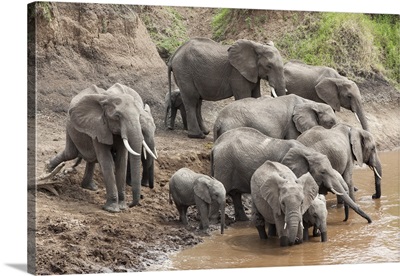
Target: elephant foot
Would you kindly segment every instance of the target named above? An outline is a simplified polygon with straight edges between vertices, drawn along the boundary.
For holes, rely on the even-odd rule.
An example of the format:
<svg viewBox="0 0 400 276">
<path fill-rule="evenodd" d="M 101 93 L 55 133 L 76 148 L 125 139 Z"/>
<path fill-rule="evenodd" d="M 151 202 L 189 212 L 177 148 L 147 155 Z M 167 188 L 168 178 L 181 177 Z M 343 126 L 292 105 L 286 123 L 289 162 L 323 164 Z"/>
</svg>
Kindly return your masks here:
<svg viewBox="0 0 400 276">
<path fill-rule="evenodd" d="M 259 234 L 260 239 L 264 240 L 268 239 L 268 236 L 265 230 L 265 227 L 263 226 L 256 226 L 257 229 Z"/>
<path fill-rule="evenodd" d="M 109 203 L 107 202 L 103 207 L 103 209 L 109 212 L 113 213 L 117 213 L 121 211 L 119 207 L 119 204 L 115 202 L 111 203 Z"/>
<path fill-rule="evenodd" d="M 378 193 L 372 195 L 372 199 L 379 199 L 381 196 L 381 194 L 376 194 Z"/>
<path fill-rule="evenodd" d="M 249 219 L 245 213 L 238 213 L 240 214 L 235 215 L 235 220 L 238 221 L 249 221 Z"/>
<path fill-rule="evenodd" d="M 92 191 L 96 191 L 98 188 L 97 184 L 93 181 L 88 182 L 90 183 L 81 183 L 81 187 L 84 189 L 90 190 Z"/>
<path fill-rule="evenodd" d="M 210 130 L 206 129 L 202 131 L 204 135 L 208 135 L 210 132 Z"/>
<path fill-rule="evenodd" d="M 327 240 L 327 232 L 322 232 L 321 235 L 321 242 L 326 242 Z"/>
<path fill-rule="evenodd" d="M 122 210 L 126 210 L 128 207 L 126 201 L 119 201 L 119 205 L 118 203 L 119 207 L 119 209 Z"/>
<path fill-rule="evenodd" d="M 190 138 L 201 139 L 205 139 L 205 135 L 204 133 L 196 134 L 190 134 L 189 132 L 188 137 Z"/>
</svg>

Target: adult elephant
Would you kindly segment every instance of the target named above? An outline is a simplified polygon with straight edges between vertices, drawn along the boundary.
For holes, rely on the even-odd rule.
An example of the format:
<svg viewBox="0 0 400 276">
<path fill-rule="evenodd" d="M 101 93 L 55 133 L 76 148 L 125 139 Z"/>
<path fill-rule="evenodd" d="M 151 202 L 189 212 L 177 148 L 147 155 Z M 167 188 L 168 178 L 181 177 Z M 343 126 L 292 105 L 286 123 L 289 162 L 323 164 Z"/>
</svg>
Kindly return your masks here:
<svg viewBox="0 0 400 276">
<path fill-rule="evenodd" d="M 106 189 L 106 203 L 102 208 L 110 212 L 118 212 L 126 208 L 125 181 L 128 156 L 128 150 L 131 154 L 129 155 L 133 198 L 131 206 L 138 205 L 140 197 L 140 154 L 142 147 L 145 143 L 140 124 L 140 111 L 137 104 L 132 96 L 125 93 L 109 92 L 93 85 L 75 96 L 71 101 L 68 113 L 66 128 L 66 145 L 64 150 L 51 159 L 47 165 L 49 172 L 58 166 L 61 162 L 71 160 L 81 156 L 86 162 L 85 173 L 81 184 L 83 188 L 93 189 L 93 183 L 92 179 L 96 161 L 100 164 Z"/>
<path fill-rule="evenodd" d="M 327 156 L 333 168 L 339 172 L 343 177 L 349 188 L 349 195 L 355 201 L 354 192 L 354 186 L 352 178 L 354 165 L 355 163 L 361 166 L 364 164 L 368 165 L 374 172 L 375 184 L 375 192 L 371 197 L 375 199 L 381 197 L 381 185 L 382 167 L 378 155 L 374 138 L 370 132 L 343 124 L 339 123 L 330 129 L 326 129 L 319 127 L 314 127 L 300 135 L 297 140 L 303 144 Z"/>
<path fill-rule="evenodd" d="M 283 71 L 283 62 L 280 53 L 271 43 L 266 45 L 243 39 L 238 40 L 231 46 L 225 46 L 206 38 L 193 38 L 179 47 L 168 62 L 169 91 L 171 91 L 171 72 L 173 72 L 175 81 L 181 92 L 182 99 L 187 113 L 188 136 L 192 138 L 204 138 L 209 132 L 204 123 L 201 113 L 202 100 L 217 101 L 233 96 L 236 100 L 248 97 L 260 98 L 260 79 L 265 79 L 269 81 L 269 85 L 274 88 L 278 95 L 285 95 L 285 85 Z"/>
<path fill-rule="evenodd" d="M 314 101 L 327 103 L 336 111 L 340 111 L 341 107 L 351 110 L 356 116 L 360 122 L 363 129 L 368 130 L 368 125 L 366 116 L 362 104 L 361 94 L 356 83 L 341 75 L 335 70 L 333 68 L 322 66 L 311 66 L 298 61 L 289 61 L 284 66 L 284 71 L 286 83 L 287 94 L 295 94 Z"/>
<path fill-rule="evenodd" d="M 140 117 L 139 117 L 142 133 L 147 146 L 148 146 L 148 151 L 153 153 L 151 154 L 147 154 L 145 148 L 142 148 L 141 154 L 142 170 L 142 174 L 141 185 L 152 188 L 154 187 L 154 161 L 157 156 L 155 141 L 155 135 L 156 127 L 151 111 L 150 106 L 144 103 L 141 97 L 138 92 L 128 86 L 117 83 L 107 89 L 108 93 L 122 94 L 126 94 L 131 95 L 134 99 L 137 106 L 140 112 Z M 130 161 L 128 159 L 127 174 L 127 182 L 130 186 L 131 180 L 130 165 Z"/>
<path fill-rule="evenodd" d="M 235 213 L 236 220 L 247 220 L 241 199 L 242 193 L 250 193 L 250 180 L 255 170 L 268 160 L 282 163 L 291 169 L 297 177 L 309 172 L 319 186 L 319 192 L 325 194 L 329 191 L 341 197 L 345 203 L 345 207 L 349 206 L 356 212 L 363 217 L 370 223 L 371 221 L 370 217 L 363 211 L 356 204 L 348 195 L 347 185 L 339 173 L 333 169 L 327 157 L 295 140 L 285 140 L 272 138 L 265 135 L 253 128 L 243 127 L 227 131 L 218 138 L 215 142 L 211 152 L 211 174 L 224 185 L 227 193 L 232 197 Z M 348 220 L 348 208 L 345 212 L 345 220 Z"/>
<path fill-rule="evenodd" d="M 223 133 L 231 129 L 241 127 L 251 127 L 256 129 L 266 135 L 274 138 L 287 139 L 296 139 L 302 132 L 315 126 L 320 125 L 326 128 L 330 128 L 337 123 L 336 115 L 330 106 L 323 103 L 318 103 L 308 100 L 296 95 L 287 95 L 276 98 L 264 97 L 255 99 L 251 98 L 242 99 L 231 103 L 224 107 L 219 113 L 214 125 L 214 141 Z"/>
<path fill-rule="evenodd" d="M 265 222 L 269 225 L 275 225 L 277 234 L 280 240 L 280 246 L 292 245 L 296 243 L 301 243 L 303 239 L 303 214 L 310 208 L 311 203 L 318 193 L 318 186 L 311 175 L 307 173 L 298 178 L 288 167 L 277 162 L 267 161 L 254 172 L 251 178 L 251 188 L 253 220 L 261 239 L 268 239 L 265 229 Z"/>
</svg>

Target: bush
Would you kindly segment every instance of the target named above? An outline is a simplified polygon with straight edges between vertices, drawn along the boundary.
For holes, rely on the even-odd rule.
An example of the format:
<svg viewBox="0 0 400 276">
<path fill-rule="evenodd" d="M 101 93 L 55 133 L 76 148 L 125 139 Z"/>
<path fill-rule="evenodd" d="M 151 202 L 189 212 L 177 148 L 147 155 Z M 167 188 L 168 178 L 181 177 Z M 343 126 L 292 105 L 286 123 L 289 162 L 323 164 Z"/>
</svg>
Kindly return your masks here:
<svg viewBox="0 0 400 276">
<path fill-rule="evenodd" d="M 399 66 L 399 22 L 397 17 L 387 16 L 383 15 L 374 17 L 363 14 L 335 13 L 313 13 L 297 28 L 295 32 L 288 34 L 282 39 L 276 42 L 278 47 L 287 59 L 296 59 L 301 60 L 308 64 L 315 65 L 323 65 L 335 68 L 340 73 L 349 77 L 367 77 L 374 73 L 381 73 L 399 84 L 399 74 L 398 70 Z"/>
</svg>

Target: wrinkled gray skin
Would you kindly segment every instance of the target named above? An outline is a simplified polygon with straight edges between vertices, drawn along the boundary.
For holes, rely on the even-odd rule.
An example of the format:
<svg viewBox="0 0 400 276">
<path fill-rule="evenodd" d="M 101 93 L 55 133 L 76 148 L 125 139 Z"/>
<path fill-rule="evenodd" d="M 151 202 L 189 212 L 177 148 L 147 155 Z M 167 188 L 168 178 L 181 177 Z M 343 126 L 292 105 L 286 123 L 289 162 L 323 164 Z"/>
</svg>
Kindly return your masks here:
<svg viewBox="0 0 400 276">
<path fill-rule="evenodd" d="M 295 140 L 285 140 L 272 138 L 265 135 L 255 129 L 246 127 L 242 127 L 227 131 L 218 138 L 215 142 L 211 152 L 211 174 L 225 186 L 226 191 L 232 198 L 235 211 L 235 218 L 238 220 L 248 220 L 243 208 L 241 198 L 241 194 L 246 193 L 250 193 L 250 179 L 255 170 L 268 160 L 282 163 L 291 169 L 297 177 L 309 172 L 319 186 L 319 193 L 325 194 L 329 191 L 335 194 L 339 193 L 344 202 L 370 223 L 371 220 L 348 195 L 347 185 L 339 173 L 333 169 L 327 157 Z"/>
<path fill-rule="evenodd" d="M 128 156 L 128 152 L 122 140 L 127 139 L 130 146 L 137 155 L 129 154 L 133 199 L 131 206 L 139 204 L 140 195 L 140 153 L 142 148 L 143 138 L 140 122 L 140 111 L 133 97 L 125 93 L 109 92 L 92 85 L 75 96 L 71 101 L 68 113 L 66 129 L 66 145 L 64 150 L 51 159 L 47 165 L 47 169 L 51 171 L 61 162 L 80 157 L 86 161 L 85 173 L 81 184 L 83 188 L 93 190 L 97 188 L 92 179 L 96 161 L 100 164 L 106 189 L 106 202 L 102 209 L 112 212 L 118 212 L 126 208 L 125 182 Z"/>
<path fill-rule="evenodd" d="M 361 95 L 358 86 L 352 81 L 345 77 L 340 75 L 337 71 L 331 68 L 323 66 L 313 66 L 307 65 L 298 61 L 289 61 L 284 66 L 284 71 L 286 83 L 287 94 L 295 94 L 314 101 L 327 103 L 336 111 L 340 112 L 340 107 L 346 108 L 357 114 L 363 129 L 368 131 L 368 125 L 366 116 L 363 108 Z"/>
<path fill-rule="evenodd" d="M 180 220 L 184 225 L 188 225 L 187 216 L 187 210 L 189 206 L 195 205 L 200 215 L 200 229 L 206 231 L 209 226 L 209 218 L 214 215 L 216 215 L 211 212 L 216 210 L 212 206 L 218 206 L 217 211 L 219 208 L 221 215 L 221 235 L 224 231 L 225 221 L 225 209 L 226 199 L 225 201 L 226 192 L 224 186 L 220 182 L 215 179 L 203 174 L 197 173 L 187 168 L 181 168 L 173 174 L 169 182 L 169 198 L 172 205 L 172 198 L 179 212 Z"/>
<path fill-rule="evenodd" d="M 117 83 L 111 87 L 106 91 L 112 93 L 123 93 L 131 95 L 134 98 L 138 108 L 140 111 L 140 116 L 139 118 L 143 136 L 145 141 L 153 153 L 156 153 L 155 138 L 156 125 L 152 116 L 150 107 L 144 103 L 140 95 L 133 89 L 127 86 Z M 142 174 L 141 185 L 150 188 L 154 188 L 154 157 L 150 154 L 146 153 L 145 149 L 143 147 L 141 153 L 142 170 Z M 131 182 L 130 161 L 128 159 L 127 174 L 126 182 L 129 186 Z"/>
<path fill-rule="evenodd" d="M 298 178 L 288 167 L 277 162 L 267 161 L 254 172 L 251 179 L 252 217 L 261 239 L 268 239 L 265 229 L 265 223 L 275 225 L 277 234 L 280 241 L 280 246 L 285 246 L 302 243 L 303 239 L 303 226 L 302 228 L 303 215 L 310 206 L 311 203 L 318 193 L 319 188 L 311 175 L 307 173 Z"/>
<path fill-rule="evenodd" d="M 347 184 L 349 189 L 349 195 L 355 201 L 354 192 L 354 184 L 352 179 L 354 164 L 361 166 L 365 163 L 374 171 L 375 181 L 375 192 L 371 197 L 375 199 L 381 197 L 381 183 L 382 169 L 373 135 L 369 132 L 359 128 L 351 127 L 345 124 L 339 123 L 329 130 L 318 127 L 314 127 L 300 135 L 297 139 L 301 143 L 326 155 L 332 164 L 332 167 L 340 173 Z"/>
<path fill-rule="evenodd" d="M 202 100 L 217 101 L 234 96 L 236 100 L 248 97 L 260 98 L 260 79 L 268 79 L 270 87 L 274 87 L 278 96 L 285 94 L 285 85 L 283 71 L 283 62 L 279 52 L 271 43 L 266 45 L 243 39 L 237 41 L 231 46 L 222 45 L 207 38 L 194 38 L 179 47 L 168 62 L 169 91 L 171 91 L 171 72 L 173 72 L 175 82 L 180 89 L 187 116 L 188 136 L 192 138 L 204 138 L 209 132 L 204 123 L 201 113 Z"/>
<path fill-rule="evenodd" d="M 182 118 L 183 126 L 184 124 L 184 129 L 187 130 L 187 125 L 186 112 L 179 89 L 177 89 L 171 92 L 172 93 L 167 92 L 165 96 L 165 110 L 166 110 L 164 122 L 165 126 L 166 127 L 172 131 L 175 127 L 175 121 L 177 113 L 178 109 L 179 110 Z"/>
<path fill-rule="evenodd" d="M 231 103 L 224 107 L 219 113 L 214 125 L 214 141 L 223 133 L 231 129 L 241 127 L 252 127 L 273 138 L 288 139 L 295 139 L 304 131 L 316 125 L 320 125 L 326 128 L 330 128 L 337 123 L 336 115 L 330 106 L 323 103 L 317 103 L 293 94 L 274 98 L 269 97 L 251 98 L 242 99 Z"/>
<path fill-rule="evenodd" d="M 326 205 L 326 200 L 324 195 L 318 194 L 312 201 L 310 206 L 307 210 L 303 215 L 303 224 L 304 228 L 303 233 L 303 241 L 309 240 L 309 228 L 313 226 L 313 236 L 316 237 L 321 236 L 321 242 L 327 242 L 327 217 L 328 213 Z"/>
</svg>

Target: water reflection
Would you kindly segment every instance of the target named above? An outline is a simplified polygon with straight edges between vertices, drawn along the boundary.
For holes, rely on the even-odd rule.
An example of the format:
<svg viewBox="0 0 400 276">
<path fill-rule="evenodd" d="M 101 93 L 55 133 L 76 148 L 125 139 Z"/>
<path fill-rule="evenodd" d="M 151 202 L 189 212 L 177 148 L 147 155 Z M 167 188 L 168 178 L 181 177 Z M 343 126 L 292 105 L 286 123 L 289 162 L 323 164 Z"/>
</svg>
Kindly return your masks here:
<svg viewBox="0 0 400 276">
<path fill-rule="evenodd" d="M 322 244 L 319 238 L 312 238 L 303 244 L 289 247 L 280 247 L 278 238 L 273 237 L 266 240 L 260 240 L 256 229 L 247 222 L 239 222 L 227 229 L 224 235 L 216 234 L 206 239 L 204 243 L 171 256 L 171 262 L 168 270 L 265 267 L 314 265 L 400 262 L 399 209 L 399 150 L 391 152 L 385 152 L 380 154 L 383 171 L 382 186 L 382 197 L 375 201 L 371 197 L 375 190 L 373 172 L 367 167 L 357 168 L 354 172 L 353 179 L 355 186 L 360 189 L 356 193 L 357 204 L 372 218 L 372 223 L 368 224 L 364 219 L 351 210 L 348 222 L 343 222 L 344 216 L 343 207 L 336 207 L 336 197 L 331 194 L 327 196 L 328 218 L 328 242 Z"/>
</svg>

